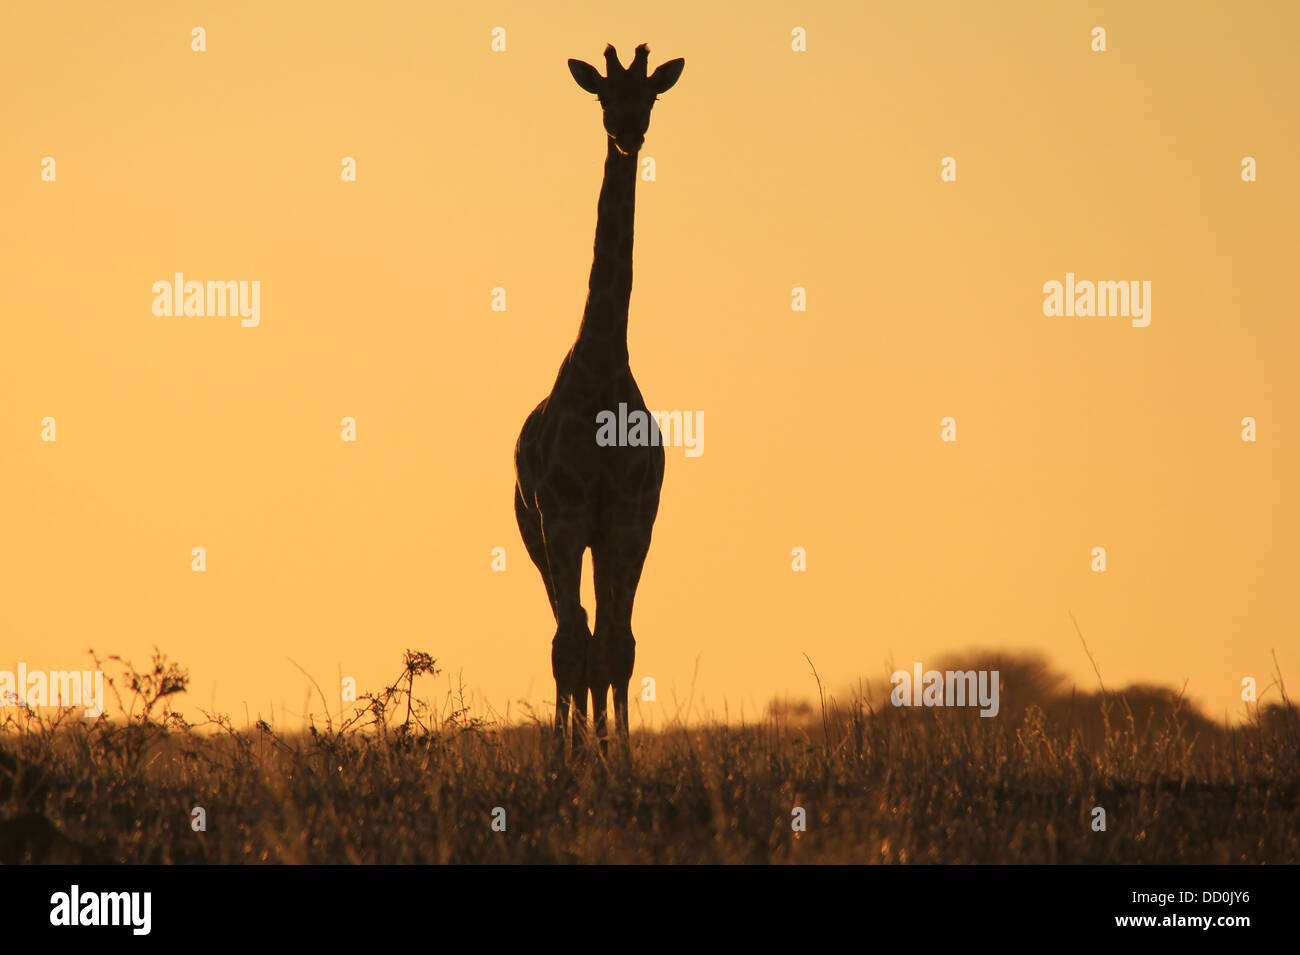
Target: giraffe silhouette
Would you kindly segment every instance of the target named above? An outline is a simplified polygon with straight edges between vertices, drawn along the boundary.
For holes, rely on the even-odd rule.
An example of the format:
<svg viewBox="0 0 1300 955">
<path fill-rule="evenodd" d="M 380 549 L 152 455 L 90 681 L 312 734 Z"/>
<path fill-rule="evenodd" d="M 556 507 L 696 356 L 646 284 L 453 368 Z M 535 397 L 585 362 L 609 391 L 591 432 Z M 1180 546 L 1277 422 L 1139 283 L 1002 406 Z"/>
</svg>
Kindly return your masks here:
<svg viewBox="0 0 1300 955">
<path fill-rule="evenodd" d="M 526 419 L 515 449 L 517 522 L 529 555 L 540 572 L 557 623 L 551 655 L 557 695 L 555 733 L 562 746 L 572 712 L 575 744 L 586 730 L 586 694 L 591 690 L 595 731 L 605 752 L 607 695 L 612 687 L 616 730 L 625 750 L 628 743 L 628 693 L 636 650 L 631 624 L 634 601 L 657 513 L 664 471 L 662 444 L 599 446 L 596 421 L 600 412 L 648 411 L 629 366 L 627 327 L 632 278 L 634 206 L 638 161 L 654 100 L 677 82 L 685 60 L 670 60 L 647 76 L 648 46 L 641 44 L 625 70 L 612 44 L 605 48 L 606 76 L 586 62 L 570 58 L 567 66 L 578 85 L 600 101 L 607 142 L 588 295 L 577 340 L 563 360 L 552 391 Z M 582 556 L 591 548 L 597 612 L 593 634 L 580 599 Z"/>
</svg>

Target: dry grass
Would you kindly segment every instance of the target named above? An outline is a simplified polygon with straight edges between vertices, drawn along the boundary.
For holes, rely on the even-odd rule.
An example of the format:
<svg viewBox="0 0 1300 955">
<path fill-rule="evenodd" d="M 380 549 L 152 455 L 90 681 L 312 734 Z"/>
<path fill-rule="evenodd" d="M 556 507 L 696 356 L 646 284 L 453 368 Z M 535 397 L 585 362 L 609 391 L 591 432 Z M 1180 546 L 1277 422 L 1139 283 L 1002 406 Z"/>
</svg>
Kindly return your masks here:
<svg viewBox="0 0 1300 955">
<path fill-rule="evenodd" d="M 402 675 L 345 722 L 286 737 L 265 724 L 244 733 L 219 716 L 192 726 L 169 708 L 186 683 L 185 673 L 158 656 L 148 672 L 130 668 L 116 683 L 122 717 L 92 721 L 13 709 L 0 734 L 0 861 L 167 863 L 504 863 L 605 862 L 632 863 L 1294 863 L 1300 860 L 1300 717 L 1288 701 L 1253 710 L 1250 722 L 1230 728 L 1210 722 L 1170 691 L 1151 687 L 1082 695 L 1067 691 L 1041 660 L 1019 656 L 973 662 L 1001 667 L 1002 714 L 985 720 L 970 711 L 894 709 L 874 687 L 803 707 L 774 707 L 758 725 L 693 727 L 633 734 L 631 765 L 583 754 L 560 761 L 544 725 L 499 727 L 473 717 L 453 699 L 438 708 L 418 700 L 422 678 L 437 673 L 428 655 L 408 653 Z M 191 809 L 206 809 L 207 831 L 191 830 Z M 792 832 L 793 808 L 806 809 L 807 831 Z M 1107 831 L 1090 827 L 1096 805 L 1106 809 Z M 491 828 L 494 807 L 506 809 L 506 832 Z"/>
</svg>

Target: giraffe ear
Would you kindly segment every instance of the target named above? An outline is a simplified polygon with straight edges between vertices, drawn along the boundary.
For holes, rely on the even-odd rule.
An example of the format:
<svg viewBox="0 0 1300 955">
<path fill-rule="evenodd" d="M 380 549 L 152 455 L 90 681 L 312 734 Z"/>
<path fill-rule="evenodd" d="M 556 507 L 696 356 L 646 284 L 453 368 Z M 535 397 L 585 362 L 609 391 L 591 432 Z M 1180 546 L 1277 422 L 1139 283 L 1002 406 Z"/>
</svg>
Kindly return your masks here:
<svg viewBox="0 0 1300 955">
<path fill-rule="evenodd" d="M 576 59 L 569 59 L 567 64 L 574 79 L 581 88 L 590 93 L 599 95 L 602 78 L 597 70 L 586 62 Z"/>
<path fill-rule="evenodd" d="M 678 58 L 666 62 L 654 71 L 649 80 L 651 87 L 656 94 L 665 92 L 677 82 L 684 68 L 684 58 Z"/>
</svg>

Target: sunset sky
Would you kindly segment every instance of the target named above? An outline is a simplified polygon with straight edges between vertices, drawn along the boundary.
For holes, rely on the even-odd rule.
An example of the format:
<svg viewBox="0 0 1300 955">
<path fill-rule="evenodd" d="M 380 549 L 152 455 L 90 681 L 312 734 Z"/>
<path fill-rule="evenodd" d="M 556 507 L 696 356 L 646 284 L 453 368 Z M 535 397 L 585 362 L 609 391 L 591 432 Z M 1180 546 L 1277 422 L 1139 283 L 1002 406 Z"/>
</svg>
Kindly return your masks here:
<svg viewBox="0 0 1300 955">
<path fill-rule="evenodd" d="M 1068 615 L 1074 613 L 1109 687 L 1140 681 L 1182 686 L 1216 718 L 1241 716 L 1241 679 L 1271 680 L 1271 649 L 1300 688 L 1300 637 L 1295 609 L 1300 468 L 1296 223 L 1300 218 L 1300 6 L 1293 3 L 763 3 L 545 4 L 6 3 L 0 11 L 0 515 L 0 669 L 86 667 L 88 647 L 145 662 L 154 644 L 191 671 L 192 689 L 179 703 L 299 727 L 311 675 L 331 694 L 343 675 L 372 690 L 398 673 L 404 648 L 427 649 L 465 690 L 502 715 L 552 707 L 551 616 L 514 522 L 512 452 L 522 421 L 549 389 L 582 315 L 605 145 L 598 105 L 572 81 L 564 61 L 649 42 L 651 66 L 684 56 L 682 80 L 657 102 L 642 157 L 655 159 L 657 181 L 639 183 L 629 349 L 649 407 L 704 412 L 704 454 L 669 448 L 661 508 L 637 603 L 635 688 L 653 676 L 659 701 L 633 703 L 633 728 L 683 715 L 757 718 L 772 697 L 816 695 L 806 653 L 831 691 L 969 646 L 1042 651 L 1085 690 L 1097 683 Z M 189 279 L 260 281 L 260 319 L 154 316 L 152 285 L 180 271 Z M 1081 279 L 1151 282 L 1151 322 L 1043 315 L 1043 284 Z M 356 157 L 357 182 L 341 181 L 342 157 Z M 793 287 L 807 288 L 807 312 L 791 311 Z M 793 547 L 807 549 L 807 572 L 791 571 Z M 942 158 L 956 158 L 956 182 L 940 181 Z M 192 547 L 206 548 L 207 572 L 191 570 Z M 1245 156 L 1256 158 L 1259 181 L 1242 182 Z M 1093 572 L 1093 547 L 1106 547 L 1107 572 Z M 1245 416 L 1257 419 L 1258 441 L 1241 440 Z M 957 441 L 940 441 L 944 417 L 956 419 Z M 807 52 L 790 49 L 795 27 L 807 29 Z M 506 572 L 492 571 L 492 548 L 506 548 Z M 57 420 L 57 442 L 42 441 L 43 418 Z M 191 29 L 202 26 L 207 52 L 191 51 Z M 358 422 L 355 444 L 339 437 L 347 416 Z M 1107 29 L 1107 51 L 1090 49 L 1096 26 Z M 492 311 L 492 288 L 506 289 L 506 311 Z"/>
</svg>

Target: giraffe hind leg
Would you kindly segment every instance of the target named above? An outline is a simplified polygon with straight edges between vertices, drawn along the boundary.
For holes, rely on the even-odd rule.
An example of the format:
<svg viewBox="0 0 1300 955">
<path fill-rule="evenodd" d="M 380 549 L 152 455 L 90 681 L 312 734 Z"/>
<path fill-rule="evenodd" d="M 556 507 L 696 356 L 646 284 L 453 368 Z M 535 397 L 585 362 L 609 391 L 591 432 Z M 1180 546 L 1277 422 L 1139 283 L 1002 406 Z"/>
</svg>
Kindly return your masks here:
<svg viewBox="0 0 1300 955">
<path fill-rule="evenodd" d="M 515 498 L 515 509 L 518 526 L 527 551 L 532 561 L 537 568 L 544 584 L 549 604 L 555 614 L 555 600 L 549 572 L 546 551 L 542 532 L 540 516 L 535 508 L 530 508 L 524 498 L 522 490 L 517 482 Z"/>
</svg>

